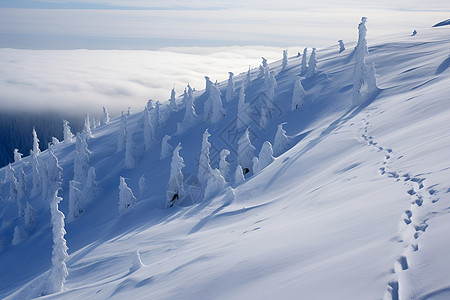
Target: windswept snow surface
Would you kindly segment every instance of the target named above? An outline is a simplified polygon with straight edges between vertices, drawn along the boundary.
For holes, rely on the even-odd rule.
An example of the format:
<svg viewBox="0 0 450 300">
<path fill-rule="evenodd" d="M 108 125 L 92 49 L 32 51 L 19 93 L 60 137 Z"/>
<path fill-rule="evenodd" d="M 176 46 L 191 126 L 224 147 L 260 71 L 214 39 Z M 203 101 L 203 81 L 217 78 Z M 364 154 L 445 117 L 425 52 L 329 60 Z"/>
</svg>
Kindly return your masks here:
<svg viewBox="0 0 450 300">
<path fill-rule="evenodd" d="M 368 63 L 375 62 L 379 91 L 359 107 L 351 107 L 354 43 L 340 54 L 337 46 L 317 50 L 318 74 L 301 82 L 307 93 L 304 106 L 290 112 L 293 85 L 300 70 L 300 58 L 290 57 L 287 67 L 282 70 L 281 60 L 268 65 L 276 78 L 275 102 L 267 129 L 259 129 L 257 120 L 250 125 L 252 143 L 258 152 L 266 139 L 272 143 L 278 125 L 285 121 L 284 129 L 291 138 L 291 148 L 257 174 L 246 174 L 246 181 L 234 188 L 235 197 L 223 193 L 205 200 L 193 191 L 179 207 L 164 208 L 171 158 L 160 159 L 161 138 L 166 134 L 173 136 L 170 142 L 173 147 L 181 141 L 185 181 L 198 188 L 195 178 L 203 133 L 207 128 L 210 133 L 212 169 L 218 166 L 220 149 L 229 148 L 230 171 L 236 169 L 237 136 L 233 136 L 239 91 L 230 103 L 223 102 L 227 115 L 214 125 L 202 121 L 203 104 L 207 97 L 203 91 L 195 91 L 195 103 L 199 119 L 197 124 L 181 136 L 175 135 L 176 123 L 182 121 L 184 109 L 174 112 L 160 131 L 158 141 L 150 151 L 144 152 L 142 111 L 128 117 L 128 125 L 136 129 L 134 135 L 138 162 L 135 168 L 126 170 L 124 152 L 117 152 L 117 138 L 121 120 L 117 118 L 93 131 L 94 137 L 87 143 L 91 152 L 90 165 L 95 167 L 99 187 L 95 199 L 83 205 L 84 211 L 78 219 L 66 224 L 69 274 L 62 292 L 46 296 L 48 299 L 315 299 L 450 299 L 450 117 L 448 52 L 450 29 L 443 27 L 420 31 L 417 35 L 390 36 L 369 45 Z M 19 223 L 16 204 L 6 201 L 7 191 L 3 186 L 1 210 L 0 299 L 26 299 L 40 296 L 48 278 L 51 265 L 51 230 L 49 204 L 38 196 L 28 199 L 36 211 L 36 226 L 22 242 L 15 246 L 11 245 L 15 225 Z M 63 178 L 61 210 L 67 214 L 69 182 L 73 177 L 73 156 L 75 144 L 56 144 L 55 152 L 63 169 Z M 119 176 L 123 176 L 136 195 L 141 174 L 146 178 L 146 190 L 137 200 L 134 209 L 120 217 L 117 204 Z M 257 78 L 259 70 L 253 69 L 251 85 L 246 89 L 246 103 L 258 100 L 264 88 L 264 78 Z M 11 166 L 22 164 L 31 187 L 31 162 L 29 157 Z M 144 265 L 134 270 L 137 249 Z M 245 72 L 235 76 L 236 87 L 245 79 Z M 218 85 L 225 96 L 226 81 Z M 44 159 L 50 154 L 45 150 L 40 156 Z M 4 178 L 4 167 L 0 172 L 0 178 Z"/>
</svg>

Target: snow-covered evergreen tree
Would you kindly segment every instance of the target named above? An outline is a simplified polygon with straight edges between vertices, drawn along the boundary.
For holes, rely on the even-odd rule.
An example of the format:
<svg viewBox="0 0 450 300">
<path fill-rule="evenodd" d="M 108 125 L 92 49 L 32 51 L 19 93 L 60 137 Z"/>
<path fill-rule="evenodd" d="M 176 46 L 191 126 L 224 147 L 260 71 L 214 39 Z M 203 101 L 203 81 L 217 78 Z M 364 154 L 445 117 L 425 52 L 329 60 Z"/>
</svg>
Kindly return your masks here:
<svg viewBox="0 0 450 300">
<path fill-rule="evenodd" d="M 249 126 L 250 120 L 249 121 L 248 109 L 248 105 L 245 101 L 245 91 L 244 86 L 245 85 L 241 84 L 238 103 L 237 122 L 237 130 L 240 131 L 245 127 Z"/>
<path fill-rule="evenodd" d="M 221 174 L 225 179 L 227 182 L 230 181 L 230 164 L 227 160 L 227 158 L 230 154 L 230 151 L 227 149 L 223 149 L 220 153 L 219 169 Z"/>
<path fill-rule="evenodd" d="M 238 142 L 238 164 L 242 167 L 243 171 L 244 174 L 248 173 L 252 168 L 253 163 L 252 161 L 255 156 L 254 151 L 256 150 L 255 148 L 251 143 L 249 133 L 249 128 L 247 128 L 245 132 L 241 137 Z"/>
<path fill-rule="evenodd" d="M 35 211 L 28 201 L 27 200 L 26 204 L 24 216 L 25 226 L 27 230 L 31 230 L 34 228 L 35 224 Z"/>
<path fill-rule="evenodd" d="M 263 144 L 259 154 L 258 161 L 258 169 L 259 171 L 263 169 L 273 162 L 274 161 L 272 145 L 271 144 L 269 141 L 265 141 Z"/>
<path fill-rule="evenodd" d="M 60 292 L 63 288 L 65 280 L 68 275 L 66 264 L 68 257 L 66 241 L 63 236 L 66 234 L 64 221 L 65 215 L 59 210 L 58 205 L 63 199 L 58 196 L 58 189 L 55 189 L 50 203 L 50 208 L 52 225 L 53 239 L 52 262 L 52 267 L 50 271 L 49 281 L 49 285 L 47 290 L 47 294 Z"/>
<path fill-rule="evenodd" d="M 344 51 L 345 50 L 345 46 L 343 40 L 339 40 L 338 42 L 340 47 L 339 52 L 340 53 Z"/>
<path fill-rule="evenodd" d="M 136 199 L 132 191 L 127 185 L 124 178 L 120 175 L 119 194 L 119 211 L 120 215 L 122 215 L 126 214 L 129 210 L 133 208 L 136 201 Z"/>
<path fill-rule="evenodd" d="M 32 181 L 33 185 L 31 193 L 33 197 L 34 196 L 37 195 L 41 190 L 41 181 L 40 172 L 41 166 L 40 168 L 40 163 L 37 156 L 34 151 L 31 151 L 32 169 Z"/>
<path fill-rule="evenodd" d="M 90 117 L 88 112 L 85 116 L 85 121 L 83 130 L 83 134 L 85 135 L 88 140 L 93 137 L 90 122 Z"/>
<path fill-rule="evenodd" d="M 246 90 L 251 84 L 251 74 L 250 65 L 246 74 L 245 87 L 242 83 L 241 85 L 241 89 L 244 86 Z"/>
<path fill-rule="evenodd" d="M 136 163 L 136 146 L 133 139 L 133 131 L 131 127 L 132 126 L 126 126 L 125 129 L 126 142 L 125 143 L 125 167 L 129 169 L 134 168 Z"/>
<path fill-rule="evenodd" d="M 204 77 L 206 82 L 205 93 L 209 93 L 213 84 L 209 77 L 207 76 Z"/>
<path fill-rule="evenodd" d="M 126 140 L 126 132 L 127 122 L 127 118 L 123 111 L 122 110 L 120 122 L 120 126 L 118 138 L 118 147 L 117 152 L 119 152 L 123 150 L 125 146 Z"/>
<path fill-rule="evenodd" d="M 187 102 L 188 97 L 187 88 L 185 88 L 183 93 L 182 104 L 183 105 L 185 106 Z"/>
<path fill-rule="evenodd" d="M 258 157 L 253 157 L 252 162 L 252 167 L 254 174 L 258 173 L 259 171 L 259 161 Z"/>
<path fill-rule="evenodd" d="M 88 173 L 86 181 L 82 190 L 82 198 L 84 202 L 88 202 L 94 199 L 95 199 L 97 191 L 97 186 L 95 169 L 94 167 L 90 167 L 88 171 Z"/>
<path fill-rule="evenodd" d="M 290 143 L 289 138 L 286 134 L 286 132 L 283 128 L 284 123 L 278 125 L 278 129 L 275 136 L 274 141 L 273 150 L 274 156 L 278 156 L 280 155 L 289 149 Z"/>
<path fill-rule="evenodd" d="M 204 198 L 206 199 L 216 194 L 225 188 L 227 184 L 224 178 L 221 174 L 219 170 L 215 168 L 211 170 L 210 176 L 208 179 L 207 184 L 205 189 Z"/>
<path fill-rule="evenodd" d="M 144 175 L 143 173 L 139 179 L 138 183 L 139 189 L 139 197 L 142 198 L 142 196 L 143 196 L 146 189 L 146 180 Z"/>
<path fill-rule="evenodd" d="M 233 99 L 235 95 L 235 91 L 234 78 L 233 79 L 234 74 L 233 72 L 229 72 L 229 76 L 227 88 L 226 95 L 226 101 L 229 102 Z"/>
<path fill-rule="evenodd" d="M 71 129 L 67 120 L 63 120 L 63 127 L 64 143 L 71 143 L 73 140 L 73 135 L 71 131 Z"/>
<path fill-rule="evenodd" d="M 367 72 L 367 68 L 365 58 L 367 56 L 368 52 L 366 37 L 367 30 L 366 26 L 367 18 L 362 16 L 361 22 L 358 26 L 359 35 L 357 44 L 355 48 L 355 67 L 353 75 L 353 105 L 357 105 L 361 104 L 362 98 L 362 89 L 364 84 L 367 84 L 366 76 Z"/>
<path fill-rule="evenodd" d="M 264 77 L 265 71 L 265 66 L 264 68 L 261 64 L 259 67 L 258 79 L 259 78 Z"/>
<path fill-rule="evenodd" d="M 156 101 L 154 109 L 150 111 L 151 121 L 153 128 L 153 137 L 156 139 L 159 135 L 159 133 L 161 129 L 161 120 L 160 107 L 161 105 L 159 101 Z"/>
<path fill-rule="evenodd" d="M 268 107 L 264 104 L 263 104 L 260 109 L 260 120 L 259 124 L 262 129 L 265 129 L 267 126 L 269 122 L 269 118 L 270 118 Z"/>
<path fill-rule="evenodd" d="M 200 155 L 199 159 L 198 174 L 197 178 L 202 185 L 205 186 L 208 180 L 211 175 L 211 171 L 212 169 L 210 165 L 210 157 L 209 155 L 211 144 L 208 140 L 210 136 L 210 135 L 207 128 L 203 135 Z"/>
<path fill-rule="evenodd" d="M 110 121 L 110 117 L 108 112 L 106 108 L 107 107 L 103 107 L 103 115 L 101 121 L 101 125 L 108 124 Z"/>
<path fill-rule="evenodd" d="M 265 78 L 264 82 L 265 88 L 265 93 L 269 100 L 273 102 L 275 98 L 275 89 L 277 86 L 276 80 L 274 74 L 271 72 L 270 71 L 268 67 L 266 67 L 265 70 Z"/>
<path fill-rule="evenodd" d="M 261 57 L 262 61 L 262 65 L 264 68 L 268 67 L 267 59 L 263 57 Z"/>
<path fill-rule="evenodd" d="M 144 110 L 143 115 L 144 113 L 144 135 L 145 147 L 145 151 L 147 151 L 150 149 L 154 142 L 153 130 L 153 126 L 151 122 L 149 111 L 147 107 L 145 107 Z"/>
<path fill-rule="evenodd" d="M 173 148 L 169 143 L 168 141 L 171 139 L 171 136 L 167 135 L 165 135 L 162 140 L 161 148 L 161 152 L 160 159 L 163 159 L 168 157 L 172 154 L 173 150 Z"/>
<path fill-rule="evenodd" d="M 307 48 L 304 48 L 302 57 L 301 66 L 301 74 L 305 74 L 307 71 L 308 70 L 307 65 Z"/>
<path fill-rule="evenodd" d="M 89 167 L 90 152 L 89 152 L 86 139 L 83 134 L 78 134 L 76 137 L 76 141 L 74 157 L 74 180 L 84 185 L 87 178 Z"/>
<path fill-rule="evenodd" d="M 129 117 L 133 114 L 132 113 L 131 107 L 128 107 L 127 111 L 126 116 Z"/>
<path fill-rule="evenodd" d="M 172 110 L 176 111 L 178 108 L 176 101 L 176 98 L 175 85 L 174 85 L 171 91 L 170 100 L 169 99 L 170 103 L 170 107 L 171 105 Z"/>
<path fill-rule="evenodd" d="M 24 198 L 26 196 L 27 190 L 27 184 L 26 175 L 21 164 L 16 169 L 17 176 L 16 176 L 18 184 L 18 198 L 19 200 Z"/>
<path fill-rule="evenodd" d="M 42 175 L 43 177 L 42 195 L 42 199 L 46 199 L 49 197 L 53 197 L 52 193 L 56 188 L 60 188 L 62 181 L 62 168 L 59 164 L 58 159 L 55 154 L 52 147 L 48 149 L 50 155 L 45 165 L 45 170 Z"/>
<path fill-rule="evenodd" d="M 77 187 L 80 184 L 72 179 L 70 182 L 69 180 L 69 207 L 68 218 L 68 222 L 70 222 L 79 217 L 83 211 L 82 204 L 82 194 L 81 190 Z"/>
<path fill-rule="evenodd" d="M 184 198 L 184 178 L 182 170 L 185 167 L 183 158 L 181 157 L 179 153 L 182 148 L 180 142 L 174 150 L 171 163 L 171 168 L 167 193 L 166 203 L 166 207 L 171 207 Z"/>
<path fill-rule="evenodd" d="M 41 150 L 39 148 L 39 139 L 38 139 L 36 131 L 34 127 L 33 128 L 32 134 L 33 136 L 33 153 L 38 157 L 41 152 Z"/>
<path fill-rule="evenodd" d="M 310 78 L 314 76 L 317 72 L 317 67 L 316 52 L 316 48 L 313 48 L 310 57 L 308 68 L 306 74 L 306 78 Z"/>
<path fill-rule="evenodd" d="M 237 165 L 234 176 L 234 183 L 237 184 L 238 184 L 244 181 L 245 180 L 242 167 L 239 165 Z"/>
<path fill-rule="evenodd" d="M 14 149 L 13 156 L 14 154 L 14 162 L 16 163 L 21 161 L 22 159 L 23 154 L 18 151 L 18 149 Z"/>
<path fill-rule="evenodd" d="M 304 104 L 304 100 L 306 96 L 306 93 L 301 83 L 301 79 L 298 75 L 294 83 L 293 94 L 292 98 L 291 109 L 292 111 L 297 109 L 303 105 Z"/>
<path fill-rule="evenodd" d="M 283 50 L 282 68 L 285 69 L 288 63 L 288 53 L 286 48 L 285 50 Z"/>
<path fill-rule="evenodd" d="M 216 85 L 212 85 L 210 89 L 209 95 L 208 99 L 205 101 L 204 110 L 204 120 L 209 122 L 214 123 L 218 121 L 224 117 L 225 113 L 225 112 L 222 106 L 221 93 L 219 89 Z"/>
<path fill-rule="evenodd" d="M 53 146 L 58 144 L 61 142 L 57 139 L 59 138 L 53 137 L 52 136 L 52 140 L 51 145 Z"/>
</svg>

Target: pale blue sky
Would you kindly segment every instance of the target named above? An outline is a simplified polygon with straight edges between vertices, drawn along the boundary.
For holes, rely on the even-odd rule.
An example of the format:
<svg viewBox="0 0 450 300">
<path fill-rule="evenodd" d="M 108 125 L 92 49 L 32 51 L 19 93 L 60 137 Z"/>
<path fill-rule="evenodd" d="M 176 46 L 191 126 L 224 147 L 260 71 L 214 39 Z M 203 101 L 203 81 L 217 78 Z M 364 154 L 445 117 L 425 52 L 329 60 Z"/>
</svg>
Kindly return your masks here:
<svg viewBox="0 0 450 300">
<path fill-rule="evenodd" d="M 369 17 L 371 36 L 377 36 L 394 32 L 409 32 L 415 29 L 426 28 L 443 19 L 448 18 L 450 11 L 448 1 L 398 0 L 359 1 L 351 0 L 334 1 L 328 0 L 303 1 L 281 0 L 276 1 L 262 0 L 233 1 L 201 0 L 184 1 L 178 0 L 155 1 L 141 0 L 55 0 L 40 1 L 25 0 L 1 0 L 0 5 L 0 47 L 39 49 L 156 49 L 169 46 L 212 46 L 257 45 L 285 47 L 299 45 L 322 47 L 333 44 L 338 39 L 353 40 L 356 25 L 362 15 Z"/>
</svg>

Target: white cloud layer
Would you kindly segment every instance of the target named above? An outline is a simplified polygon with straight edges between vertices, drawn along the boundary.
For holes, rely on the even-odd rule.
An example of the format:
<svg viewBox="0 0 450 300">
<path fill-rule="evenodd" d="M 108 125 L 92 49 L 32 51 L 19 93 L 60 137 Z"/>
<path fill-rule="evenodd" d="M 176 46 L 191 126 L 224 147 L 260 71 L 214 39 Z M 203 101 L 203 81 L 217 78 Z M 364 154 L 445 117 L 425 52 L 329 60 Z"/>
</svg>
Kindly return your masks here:
<svg viewBox="0 0 450 300">
<path fill-rule="evenodd" d="M 281 59 L 281 48 L 265 47 L 228 47 L 226 48 L 174 48 L 158 51 L 124 50 L 34 50 L 0 49 L 0 109 L 30 109 L 34 110 L 54 108 L 60 110 L 99 112 L 103 105 L 116 112 L 129 106 L 135 109 L 142 109 L 148 99 L 165 100 L 169 98 L 171 89 L 174 83 L 179 96 L 188 82 L 198 89 L 204 89 L 204 76 L 208 75 L 213 80 L 227 80 L 229 70 L 236 74 L 246 71 L 250 63 L 255 67 L 260 63 L 260 56 L 265 56 L 271 61 Z M 297 54 L 292 48 L 291 55 Z"/>
</svg>

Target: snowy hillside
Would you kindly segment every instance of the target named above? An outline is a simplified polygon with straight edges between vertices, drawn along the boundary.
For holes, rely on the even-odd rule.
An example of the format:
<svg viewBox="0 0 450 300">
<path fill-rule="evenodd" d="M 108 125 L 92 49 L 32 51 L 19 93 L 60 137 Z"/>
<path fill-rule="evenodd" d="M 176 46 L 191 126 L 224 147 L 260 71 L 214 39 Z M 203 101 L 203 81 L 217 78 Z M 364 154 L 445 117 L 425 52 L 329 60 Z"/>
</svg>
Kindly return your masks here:
<svg viewBox="0 0 450 300">
<path fill-rule="evenodd" d="M 87 130 L 69 143 L 60 142 L 52 147 L 63 173 L 59 208 L 66 216 L 67 264 L 68 274 L 62 292 L 50 293 L 49 283 L 55 278 L 52 266 L 52 219 L 56 220 L 56 198 L 42 190 L 53 181 L 59 182 L 53 156 L 48 150 L 35 156 L 39 165 L 47 164 L 47 178 L 41 182 L 41 191 L 33 193 L 33 156 L 26 157 L 11 165 L 18 183 L 22 167 L 28 190 L 14 202 L 11 196 L 11 168 L 1 168 L 0 249 L 0 298 L 25 299 L 43 296 L 50 299 L 359 299 L 450 299 L 450 151 L 449 52 L 450 28 L 441 27 L 420 31 L 415 35 L 393 35 L 369 44 L 366 60 L 368 88 L 362 87 L 360 101 L 354 104 L 355 63 L 362 55 L 354 50 L 355 43 L 345 43 L 346 50 L 340 52 L 338 45 L 316 50 L 317 72 L 308 52 L 309 70 L 302 72 L 302 56 L 290 56 L 285 67 L 282 60 L 252 70 L 249 79 L 246 71 L 233 77 L 234 93 L 227 81 L 207 85 L 208 91 L 196 90 L 176 98 L 176 103 L 149 103 L 144 111 L 124 115 L 94 129 L 90 138 Z M 169 181 L 173 152 L 181 142 L 179 154 L 184 159 L 183 182 Z M 242 148 L 246 127 L 258 158 L 257 173 L 241 154 L 250 148 Z M 119 177 L 123 178 L 136 197 L 119 213 Z M 224 185 L 219 169 L 220 151 L 228 148 L 229 174 Z M 79 198 L 79 216 L 75 218 L 73 207 L 69 208 L 69 191 Z M 244 181 L 234 180 L 238 162 L 249 169 Z M 275 136 L 282 122 L 289 138 L 286 144 Z M 266 140 L 273 144 L 275 160 L 271 161 L 270 150 L 258 155 Z M 378 89 L 371 87 L 370 71 L 374 62 Z M 299 101 L 297 110 L 292 104 L 294 86 Z M 302 106 L 298 78 L 306 93 Z M 222 110 L 218 106 L 217 89 L 221 92 Z M 194 102 L 196 114 L 186 114 Z M 26 200 L 34 210 L 35 220 L 27 207 Z M 91 173 L 87 167 L 95 167 L 95 182 Z M 25 207 L 23 214 L 17 212 L 19 203 Z M 126 198 L 130 190 L 123 188 L 121 194 Z M 246 83 L 244 96 L 241 92 L 242 82 Z M 74 178 L 74 159 L 77 182 L 70 183 Z M 199 166 L 207 170 L 199 177 Z M 204 200 L 205 189 L 212 194 Z M 172 163 L 173 169 L 181 164 Z M 210 161 L 204 155 L 209 152 Z"/>
</svg>

